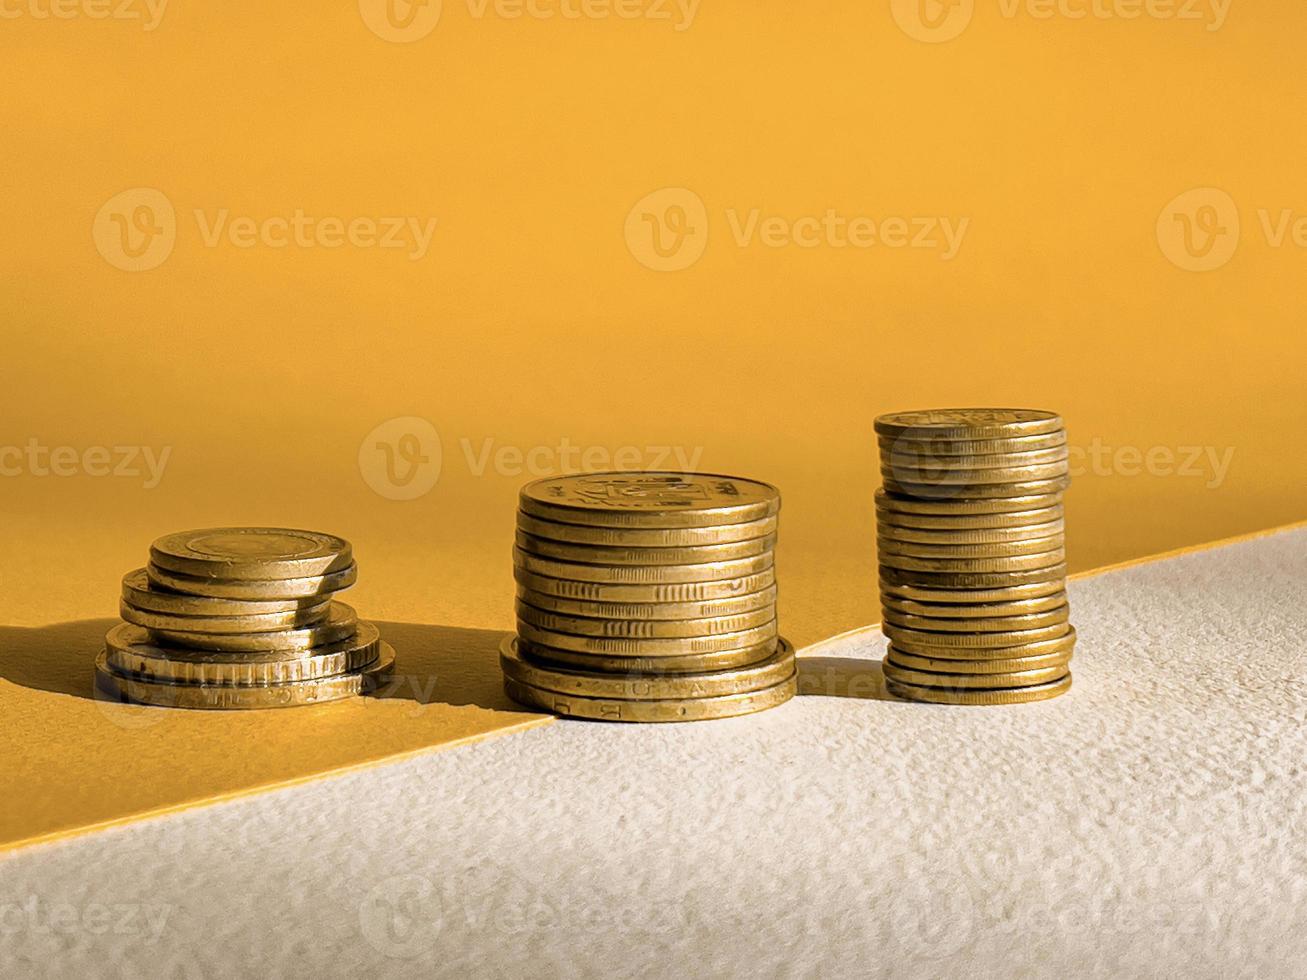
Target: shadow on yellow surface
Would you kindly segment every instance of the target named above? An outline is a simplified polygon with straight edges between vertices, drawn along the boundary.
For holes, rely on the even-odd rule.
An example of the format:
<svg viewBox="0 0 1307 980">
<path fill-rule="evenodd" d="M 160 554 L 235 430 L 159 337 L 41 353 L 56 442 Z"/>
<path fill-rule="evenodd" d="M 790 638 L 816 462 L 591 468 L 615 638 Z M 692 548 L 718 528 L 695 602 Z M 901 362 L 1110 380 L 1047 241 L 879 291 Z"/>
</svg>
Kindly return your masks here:
<svg viewBox="0 0 1307 980">
<path fill-rule="evenodd" d="M 798 692 L 801 696 L 823 696 L 873 700 L 900 701 L 886 691 L 880 660 L 826 656 L 800 656 L 798 660 L 799 677 Z"/>
</svg>

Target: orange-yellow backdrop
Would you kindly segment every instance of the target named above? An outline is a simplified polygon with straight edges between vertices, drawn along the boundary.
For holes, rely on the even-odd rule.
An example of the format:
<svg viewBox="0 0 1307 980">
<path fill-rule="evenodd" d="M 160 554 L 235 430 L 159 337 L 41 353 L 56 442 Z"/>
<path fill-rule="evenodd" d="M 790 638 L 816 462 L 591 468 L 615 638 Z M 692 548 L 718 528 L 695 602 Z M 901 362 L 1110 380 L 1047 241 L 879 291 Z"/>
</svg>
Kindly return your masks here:
<svg viewBox="0 0 1307 980">
<path fill-rule="evenodd" d="M 480 627 L 511 623 L 510 539 L 516 486 L 570 462 L 655 465 L 664 446 L 678 447 L 703 469 L 764 477 L 784 488 L 782 611 L 802 640 L 875 619 L 871 493 L 878 480 L 871 418 L 886 409 L 962 404 L 1027 404 L 1061 409 L 1084 459 L 1068 506 L 1073 567 L 1081 568 L 1302 518 L 1307 480 L 1303 283 L 1307 90 L 1300 84 L 1303 5 L 1155 0 L 819 3 L 655 0 L 318 4 L 0 0 L 0 268 L 5 357 L 0 620 L 21 625 L 114 613 L 118 576 L 142 562 L 150 538 L 177 527 L 272 522 L 331 529 L 354 539 L 364 571 L 353 601 L 369 616 Z M 134 467 L 117 445 L 170 454 L 156 485 L 141 454 Z M 64 447 L 56 475 L 40 454 Z M 103 475 L 102 445 L 123 475 Z M 562 441 L 593 455 L 567 458 Z"/>
</svg>

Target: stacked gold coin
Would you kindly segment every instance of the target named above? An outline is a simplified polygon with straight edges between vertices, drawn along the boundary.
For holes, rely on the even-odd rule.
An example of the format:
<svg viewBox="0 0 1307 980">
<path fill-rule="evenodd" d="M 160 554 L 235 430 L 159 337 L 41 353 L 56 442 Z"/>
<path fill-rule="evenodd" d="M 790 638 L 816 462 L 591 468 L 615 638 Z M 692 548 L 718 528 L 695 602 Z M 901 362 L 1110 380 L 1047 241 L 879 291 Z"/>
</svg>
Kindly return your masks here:
<svg viewBox="0 0 1307 980">
<path fill-rule="evenodd" d="M 152 544 L 148 567 L 130 572 L 123 579 L 119 613 L 125 621 L 110 630 L 96 665 L 101 690 L 127 701 L 176 707 L 236 709 L 291 706 L 336 700 L 361 693 L 393 664 L 393 651 L 371 623 L 360 622 L 351 606 L 332 600 L 333 594 L 353 584 L 358 574 L 349 543 L 332 535 L 293 529 L 252 527 L 205 529 L 166 535 Z"/>
<path fill-rule="evenodd" d="M 500 649 L 507 693 L 521 703 L 570 717 L 633 722 L 687 721 L 740 715 L 779 705 L 796 692 L 794 651 L 777 632 L 774 556 L 780 499 L 774 486 L 716 475 L 649 472 L 578 475 L 536 481 L 521 490 L 514 555 L 518 632 Z"/>
<path fill-rule="evenodd" d="M 876 496 L 883 632 L 891 640 L 883 665 L 888 692 L 905 699 L 950 704 L 1010 704 L 1049 699 L 1071 688 L 1070 661 L 1075 640 L 1066 594 L 1063 495 L 1069 481 L 1067 441 L 1062 419 L 1051 412 L 1019 409 L 950 409 L 889 414 L 876 419 L 883 486 Z"/>
</svg>

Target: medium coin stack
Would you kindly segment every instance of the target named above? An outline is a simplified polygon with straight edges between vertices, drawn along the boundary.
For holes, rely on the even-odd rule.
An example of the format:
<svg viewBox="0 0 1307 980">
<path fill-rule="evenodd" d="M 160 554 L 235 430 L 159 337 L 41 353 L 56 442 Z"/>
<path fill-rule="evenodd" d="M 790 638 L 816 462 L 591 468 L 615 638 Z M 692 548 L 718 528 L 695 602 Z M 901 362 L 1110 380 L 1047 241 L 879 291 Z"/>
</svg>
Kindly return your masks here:
<svg viewBox="0 0 1307 980">
<path fill-rule="evenodd" d="M 796 693 L 794 650 L 777 632 L 774 556 L 780 499 L 774 486 L 717 475 L 647 472 L 578 475 L 535 481 L 521 490 L 514 555 L 518 632 L 500 649 L 507 693 L 518 702 L 569 717 L 616 721 L 663 722 L 721 718 L 759 711 L 788 701 Z"/>
<path fill-rule="evenodd" d="M 882 628 L 890 643 L 883 665 L 887 691 L 904 699 L 949 704 L 1014 704 L 1048 699 L 1066 692 L 1072 686 L 1069 665 L 1076 638 L 1066 598 L 1063 493 L 1069 483 L 1067 440 L 1062 418 L 1050 412 L 1019 409 L 954 409 L 898 413 L 876 419 L 883 485 L 876 495 Z"/>
<path fill-rule="evenodd" d="M 167 535 L 153 542 L 148 567 L 130 572 L 123 578 L 120 611 L 124 622 L 111 629 L 96 663 L 97 683 L 104 692 L 125 701 L 184 708 L 238 709 L 293 706 L 337 700 L 366 691 L 392 665 L 394 653 L 372 624 L 359 621 L 353 609 L 331 596 L 356 582 L 357 570 L 348 541 L 328 534 L 283 528 L 239 527 L 196 530 Z"/>
</svg>

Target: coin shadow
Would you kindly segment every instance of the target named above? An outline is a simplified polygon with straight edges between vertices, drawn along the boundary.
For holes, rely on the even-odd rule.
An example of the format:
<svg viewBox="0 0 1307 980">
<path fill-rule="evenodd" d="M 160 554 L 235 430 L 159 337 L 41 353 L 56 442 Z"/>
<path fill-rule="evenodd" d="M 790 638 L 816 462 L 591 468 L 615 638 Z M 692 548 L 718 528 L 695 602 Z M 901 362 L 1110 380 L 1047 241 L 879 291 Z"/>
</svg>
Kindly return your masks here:
<svg viewBox="0 0 1307 980">
<path fill-rule="evenodd" d="M 94 660 L 103 647 L 105 633 L 120 620 L 113 618 L 100 618 L 64 622 L 37 627 L 0 626 L 0 678 L 24 687 L 93 700 L 95 699 Z"/>
<path fill-rule="evenodd" d="M 797 658 L 798 670 L 798 693 L 802 696 L 818 696 L 902 702 L 886 690 L 881 660 L 861 658 L 826 656 L 801 656 Z"/>
</svg>

